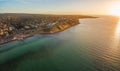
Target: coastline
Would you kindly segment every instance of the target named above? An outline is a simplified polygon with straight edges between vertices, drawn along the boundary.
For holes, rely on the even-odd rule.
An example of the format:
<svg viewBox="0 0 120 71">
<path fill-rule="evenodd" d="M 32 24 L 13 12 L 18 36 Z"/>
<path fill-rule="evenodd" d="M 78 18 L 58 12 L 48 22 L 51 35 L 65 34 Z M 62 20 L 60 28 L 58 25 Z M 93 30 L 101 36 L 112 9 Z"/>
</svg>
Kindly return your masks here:
<svg viewBox="0 0 120 71">
<path fill-rule="evenodd" d="M 36 31 L 39 31 L 35 33 L 35 32 L 31 34 L 27 34 L 23 33 L 15 34 L 8 38 L 9 37 L 1 39 L 0 41 L 0 45 L 1 45 L 14 41 L 20 41 L 33 36 L 39 34 L 44 35 L 42 34 L 46 35 L 49 34 L 53 34 L 61 32 L 76 25 L 80 24 L 80 23 L 79 19 L 83 19 L 85 18 L 80 18 L 78 19 L 76 19 L 79 23 L 75 23 L 71 25 L 68 23 L 63 25 L 59 25 L 55 27 L 52 27 L 50 30 L 52 31 L 47 32 L 39 30 Z M 90 18 L 98 18 L 96 17 L 87 17 Z M 51 30 L 52 28 L 53 30 Z M 65 26 L 65 27 L 64 28 L 64 26 Z M 55 29 L 53 29 L 53 28 L 54 28 Z M 56 29 L 57 29 L 57 30 L 56 31 Z"/>
<path fill-rule="evenodd" d="M 77 24 L 75 24 L 71 26 L 69 26 L 65 28 L 58 31 L 50 32 L 44 32 L 33 34 L 17 34 L 8 39 L 4 39 L 0 40 L 0 45 L 1 45 L 14 41 L 18 41 L 25 40 L 25 39 L 33 36 L 39 34 L 43 35 L 44 34 L 45 35 L 58 33 L 63 31 L 67 29 L 75 26 L 76 25 L 81 24 L 79 23 Z"/>
</svg>

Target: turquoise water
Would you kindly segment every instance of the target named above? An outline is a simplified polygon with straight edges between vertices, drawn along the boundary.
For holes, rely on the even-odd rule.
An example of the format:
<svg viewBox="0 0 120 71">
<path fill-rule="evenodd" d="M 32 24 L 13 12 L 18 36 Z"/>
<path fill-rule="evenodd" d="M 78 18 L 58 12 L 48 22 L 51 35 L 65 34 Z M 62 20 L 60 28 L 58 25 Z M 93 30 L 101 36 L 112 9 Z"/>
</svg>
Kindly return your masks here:
<svg viewBox="0 0 120 71">
<path fill-rule="evenodd" d="M 120 71 L 120 41 L 119 24 L 117 20 L 112 17 L 100 17 L 102 18 L 90 19 L 81 19 L 80 22 L 82 24 L 77 25 L 62 32 L 54 34 L 48 35 L 36 35 L 32 37 L 26 39 L 22 41 L 16 41 L 12 42 L 2 45 L 0 45 L 0 71 Z"/>
</svg>

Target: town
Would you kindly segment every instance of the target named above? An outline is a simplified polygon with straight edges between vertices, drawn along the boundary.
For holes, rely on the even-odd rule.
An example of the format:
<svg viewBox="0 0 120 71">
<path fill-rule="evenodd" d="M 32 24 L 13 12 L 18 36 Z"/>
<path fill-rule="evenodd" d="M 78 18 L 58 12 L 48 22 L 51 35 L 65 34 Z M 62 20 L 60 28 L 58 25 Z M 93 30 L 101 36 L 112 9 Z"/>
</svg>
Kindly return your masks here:
<svg viewBox="0 0 120 71">
<path fill-rule="evenodd" d="M 16 40 L 23 39 L 23 38 L 36 34 L 49 34 L 59 32 L 64 30 L 72 26 L 79 24 L 79 19 L 82 18 L 89 18 L 92 16 L 88 16 L 72 15 L 50 15 L 34 14 L 0 14 L 0 43 L 9 42 L 7 41 Z"/>
</svg>

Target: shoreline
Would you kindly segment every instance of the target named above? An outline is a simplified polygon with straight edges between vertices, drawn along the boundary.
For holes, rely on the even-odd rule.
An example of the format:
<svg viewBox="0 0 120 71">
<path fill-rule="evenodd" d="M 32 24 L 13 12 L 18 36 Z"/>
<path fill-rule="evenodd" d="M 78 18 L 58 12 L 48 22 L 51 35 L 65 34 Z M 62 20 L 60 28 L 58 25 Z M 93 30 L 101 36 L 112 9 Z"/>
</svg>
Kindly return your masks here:
<svg viewBox="0 0 120 71">
<path fill-rule="evenodd" d="M 79 21 L 79 23 L 75 23 L 73 25 L 65 24 L 65 28 L 64 25 L 59 25 L 57 27 L 52 27 L 51 29 L 53 29 L 53 30 L 50 31 L 48 32 L 43 31 L 41 32 L 41 30 L 36 30 L 39 31 L 39 32 L 36 33 L 32 33 L 32 34 L 24 34 L 24 33 L 14 34 L 10 37 L 9 38 L 4 38 L 2 40 L 0 40 L 0 45 L 3 45 L 3 44 L 9 43 L 9 42 L 12 42 L 12 41 L 20 41 L 20 40 L 25 40 L 25 39 L 33 36 L 39 34 L 39 35 L 41 34 L 42 35 L 44 34 L 44 35 L 48 35 L 48 34 L 55 34 L 55 33 L 58 33 L 75 26 L 76 25 L 80 24 L 80 22 L 79 19 L 77 19 Z M 98 17 L 93 17 L 93 18 L 98 18 Z M 85 18 L 80 18 L 80 19 L 85 19 Z M 56 31 L 56 29 L 58 30 Z M 88 17 L 89 18 L 89 17 Z M 90 18 L 91 18 L 91 17 Z M 61 28 L 62 27 L 62 28 Z M 55 30 L 54 29 L 55 29 Z"/>
<path fill-rule="evenodd" d="M 67 29 L 71 28 L 71 27 L 74 27 L 76 25 L 80 24 L 79 22 L 78 24 L 74 24 L 74 25 L 65 28 L 61 30 L 58 31 L 54 31 L 54 32 L 41 32 L 41 33 L 36 33 L 36 34 L 17 34 L 11 37 L 10 39 L 7 39 L 7 40 L 6 39 L 2 39 L 2 41 L 0 41 L 0 45 L 4 45 L 5 44 L 13 41 L 20 41 L 20 40 L 25 40 L 26 38 L 32 37 L 36 35 L 40 35 L 41 34 L 41 35 L 55 34 L 55 33 L 59 33 L 59 32 L 65 31 Z M 6 41 L 5 41 L 6 40 Z"/>
</svg>

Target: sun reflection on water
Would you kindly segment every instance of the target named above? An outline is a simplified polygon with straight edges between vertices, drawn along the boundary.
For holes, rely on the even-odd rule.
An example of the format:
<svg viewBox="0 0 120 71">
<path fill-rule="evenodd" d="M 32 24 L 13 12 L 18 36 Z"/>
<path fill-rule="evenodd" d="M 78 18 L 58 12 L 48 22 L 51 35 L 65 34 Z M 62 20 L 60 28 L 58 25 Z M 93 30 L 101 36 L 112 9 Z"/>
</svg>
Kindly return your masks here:
<svg viewBox="0 0 120 71">
<path fill-rule="evenodd" d="M 119 21 L 116 28 L 114 36 L 114 39 L 113 44 L 114 42 L 113 47 L 118 47 L 120 43 L 120 19 Z"/>
<path fill-rule="evenodd" d="M 116 35 L 120 35 L 120 20 L 119 20 L 116 30 Z"/>
<path fill-rule="evenodd" d="M 112 42 L 110 43 L 112 43 L 110 47 L 111 48 L 109 48 L 105 51 L 103 55 L 103 60 L 104 58 L 106 63 L 107 62 L 111 64 L 111 65 L 115 67 L 119 67 L 119 57 L 120 51 L 119 53 L 120 48 L 119 50 L 120 42 L 120 19 L 119 21 L 116 25 L 116 29 L 114 30 L 114 34 L 112 38 Z"/>
</svg>

